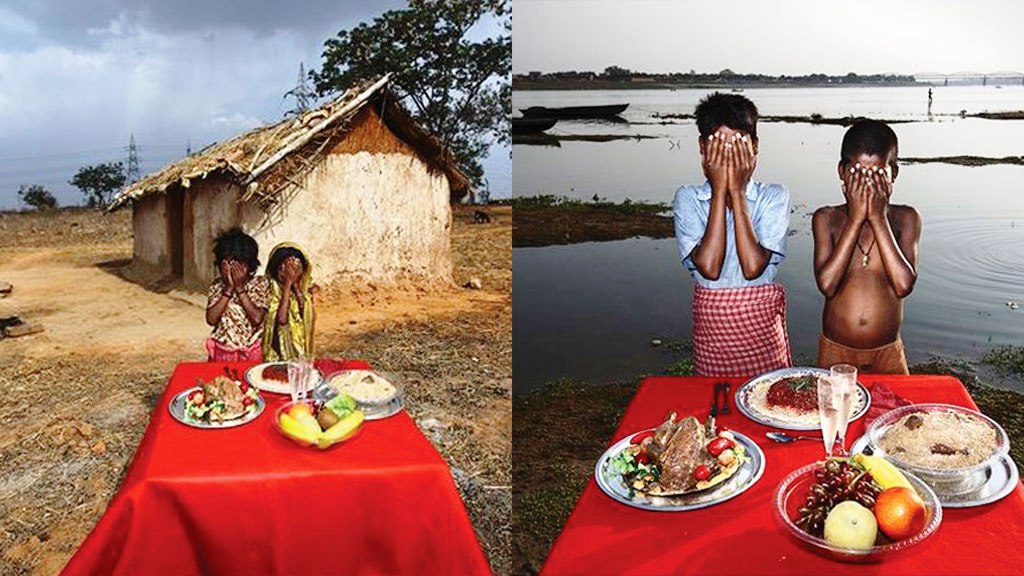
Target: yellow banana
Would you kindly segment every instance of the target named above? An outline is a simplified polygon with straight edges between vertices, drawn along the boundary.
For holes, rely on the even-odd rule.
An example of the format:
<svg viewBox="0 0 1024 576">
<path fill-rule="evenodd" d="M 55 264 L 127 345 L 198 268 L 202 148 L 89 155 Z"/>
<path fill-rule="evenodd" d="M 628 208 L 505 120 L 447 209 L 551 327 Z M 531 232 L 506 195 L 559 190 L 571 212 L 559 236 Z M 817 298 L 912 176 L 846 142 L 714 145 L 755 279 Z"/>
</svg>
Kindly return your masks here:
<svg viewBox="0 0 1024 576">
<path fill-rule="evenodd" d="M 320 435 L 319 427 L 315 433 L 285 412 L 280 417 L 280 424 L 282 429 L 290 435 L 310 444 L 316 443 Z"/>
<path fill-rule="evenodd" d="M 304 412 L 300 412 L 292 417 L 298 424 L 307 430 L 308 434 L 313 435 L 314 437 L 320 434 L 322 430 L 317 420 L 311 414 Z"/>
<path fill-rule="evenodd" d="M 359 410 L 355 410 L 339 420 L 339 421 L 321 435 L 318 440 L 318 444 L 320 448 L 326 448 L 338 441 L 343 439 L 355 432 L 364 420 L 365 416 L 363 412 Z"/>
<path fill-rule="evenodd" d="M 883 490 L 891 487 L 898 486 L 906 487 L 914 490 L 913 486 L 907 479 L 899 469 L 886 460 L 877 456 L 871 456 L 859 453 L 853 456 L 853 460 L 862 465 L 872 476 L 876 482 Z"/>
</svg>

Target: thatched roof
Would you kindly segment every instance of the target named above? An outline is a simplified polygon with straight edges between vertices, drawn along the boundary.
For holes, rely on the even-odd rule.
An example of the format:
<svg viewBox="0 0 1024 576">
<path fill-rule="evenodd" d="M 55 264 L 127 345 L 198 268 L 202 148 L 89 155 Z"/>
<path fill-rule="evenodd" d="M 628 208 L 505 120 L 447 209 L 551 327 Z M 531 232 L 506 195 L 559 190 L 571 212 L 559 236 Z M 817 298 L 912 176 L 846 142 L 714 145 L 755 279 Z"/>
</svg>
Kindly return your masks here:
<svg viewBox="0 0 1024 576">
<path fill-rule="evenodd" d="M 352 87 L 336 99 L 317 109 L 272 125 L 260 127 L 205 149 L 144 177 L 116 194 L 108 209 L 115 210 L 132 201 L 154 193 L 161 193 L 176 185 L 188 188 L 193 181 L 215 175 L 225 176 L 246 188 L 243 200 L 253 200 L 265 205 L 272 205 L 282 193 L 293 187 L 300 187 L 302 174 L 312 168 L 329 145 L 345 138 L 348 124 L 365 106 L 374 106 L 388 128 L 417 152 L 431 168 L 445 174 L 449 182 L 452 200 L 462 199 L 470 191 L 470 180 L 459 169 L 454 159 L 441 143 L 412 119 L 387 87 L 388 77 Z"/>
</svg>

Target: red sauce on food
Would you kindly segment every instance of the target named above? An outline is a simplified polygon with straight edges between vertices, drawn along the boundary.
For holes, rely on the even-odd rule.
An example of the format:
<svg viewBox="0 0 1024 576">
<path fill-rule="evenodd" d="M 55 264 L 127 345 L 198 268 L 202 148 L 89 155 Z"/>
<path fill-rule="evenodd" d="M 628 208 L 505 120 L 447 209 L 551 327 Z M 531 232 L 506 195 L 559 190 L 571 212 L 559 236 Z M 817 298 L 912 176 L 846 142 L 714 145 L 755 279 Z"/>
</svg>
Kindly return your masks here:
<svg viewBox="0 0 1024 576">
<path fill-rule="evenodd" d="M 263 369 L 262 374 L 263 379 L 269 381 L 288 382 L 288 377 L 287 366 L 282 364 L 275 364 L 266 367 Z"/>
<path fill-rule="evenodd" d="M 771 406 L 788 408 L 804 412 L 812 412 L 817 410 L 817 387 L 816 380 L 812 377 L 797 377 L 785 378 L 774 383 L 770 386 L 767 396 L 767 403 Z"/>
</svg>

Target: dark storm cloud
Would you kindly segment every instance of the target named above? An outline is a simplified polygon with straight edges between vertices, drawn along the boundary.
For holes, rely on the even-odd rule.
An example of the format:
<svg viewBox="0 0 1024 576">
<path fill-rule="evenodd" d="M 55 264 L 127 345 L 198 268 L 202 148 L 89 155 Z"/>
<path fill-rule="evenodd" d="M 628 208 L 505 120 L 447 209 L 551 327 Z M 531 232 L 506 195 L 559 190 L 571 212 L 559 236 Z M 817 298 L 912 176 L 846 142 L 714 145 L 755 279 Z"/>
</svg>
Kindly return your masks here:
<svg viewBox="0 0 1024 576">
<path fill-rule="evenodd" d="M 363 0 L 302 0 L 294 2 L 269 0 L 150 0 L 138 1 L 116 0 L 2 0 L 0 7 L 36 26 L 39 39 L 58 44 L 95 44 L 101 41 L 104 31 L 112 28 L 122 31 L 140 28 L 159 33 L 184 33 L 222 28 L 240 28 L 259 33 L 269 33 L 282 30 L 321 31 L 327 22 L 336 23 L 339 27 L 347 23 L 364 20 L 369 15 L 404 6 L 406 2 Z"/>
<path fill-rule="evenodd" d="M 82 197 L 68 182 L 80 167 L 101 162 L 126 161 L 128 139 L 135 137 L 143 175 L 183 156 L 188 148 L 194 150 L 260 125 L 278 121 L 294 104 L 283 95 L 296 85 L 300 61 L 308 71 L 319 67 L 324 40 L 386 11 L 407 5 L 404 1 L 332 0 L 279 1 L 205 0 L 128 1 L 124 0 L 0 0 L 0 155 L 0 210 L 16 206 L 19 186 L 39 183 L 52 191 L 62 205 L 79 202 Z M 511 193 L 511 164 L 507 148 L 501 148 L 485 161 L 487 176 L 496 197 Z"/>
</svg>

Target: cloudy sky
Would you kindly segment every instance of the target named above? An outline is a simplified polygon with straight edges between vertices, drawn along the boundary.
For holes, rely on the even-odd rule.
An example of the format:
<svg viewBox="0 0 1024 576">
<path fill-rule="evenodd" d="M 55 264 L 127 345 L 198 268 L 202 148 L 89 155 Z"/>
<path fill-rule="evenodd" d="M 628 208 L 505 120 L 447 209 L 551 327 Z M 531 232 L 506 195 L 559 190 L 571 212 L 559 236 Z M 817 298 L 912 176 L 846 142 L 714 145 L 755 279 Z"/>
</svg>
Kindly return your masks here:
<svg viewBox="0 0 1024 576">
<path fill-rule="evenodd" d="M 81 192 L 66 183 L 82 165 L 127 159 L 128 138 L 134 133 L 144 175 L 194 150 L 261 124 L 276 122 L 294 104 L 282 96 L 296 84 L 300 61 L 309 69 L 320 67 L 323 42 L 342 30 L 406 4 L 393 0 L 39 0 L 0 0 L 0 209 L 15 207 L 20 184 L 41 184 L 53 191 L 62 205 L 82 202 Z M 507 149 L 494 149 L 485 165 L 493 194 L 508 196 L 511 188 L 511 163 Z M 498 31 L 496 27 L 479 31 L 490 36 Z"/>
<path fill-rule="evenodd" d="M 727 68 L 736 72 L 796 75 L 809 74 L 956 72 L 1024 71 L 1024 3 L 1010 0 L 997 1 L 889 0 L 884 1 L 790 0 L 562 1 L 514 0 L 513 71 L 518 74 L 530 71 L 601 70 L 611 65 L 651 72 L 697 71 L 714 72 Z"/>
</svg>

